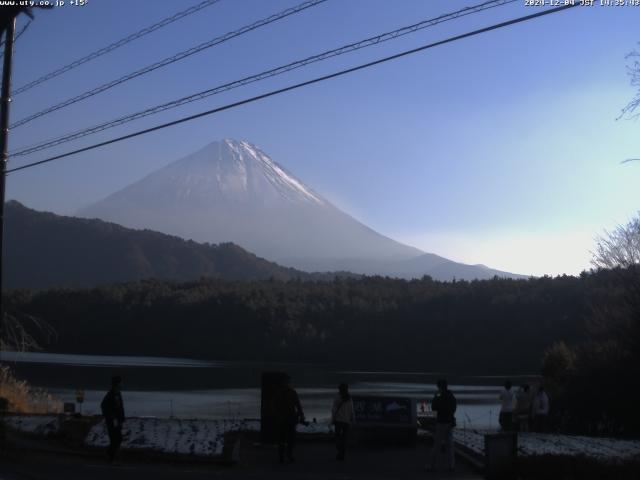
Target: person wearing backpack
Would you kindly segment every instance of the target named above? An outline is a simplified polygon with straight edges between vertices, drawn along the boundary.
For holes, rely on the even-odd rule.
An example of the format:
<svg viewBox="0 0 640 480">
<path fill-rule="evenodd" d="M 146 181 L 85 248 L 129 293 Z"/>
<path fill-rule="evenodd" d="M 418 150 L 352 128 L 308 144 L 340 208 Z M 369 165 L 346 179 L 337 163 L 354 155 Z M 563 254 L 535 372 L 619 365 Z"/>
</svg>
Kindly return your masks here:
<svg viewBox="0 0 640 480">
<path fill-rule="evenodd" d="M 353 402 L 346 383 L 343 383 L 338 386 L 339 394 L 334 398 L 331 415 L 331 422 L 334 426 L 335 430 L 336 447 L 337 451 L 337 460 L 344 461 L 345 459 L 347 441 L 350 428 L 354 420 L 354 411 Z"/>
<path fill-rule="evenodd" d="M 275 413 L 278 436 L 278 452 L 280 464 L 285 462 L 285 451 L 288 463 L 294 463 L 294 458 L 293 453 L 295 444 L 296 430 L 297 423 L 305 423 L 304 413 L 297 392 L 290 384 L 291 380 L 289 376 L 285 375 L 282 379 L 275 397 L 274 409 Z"/>
<path fill-rule="evenodd" d="M 456 424 L 455 414 L 457 407 L 457 402 L 455 397 L 449 389 L 445 379 L 440 379 L 437 383 L 438 390 L 436 393 L 432 402 L 432 410 L 437 412 L 434 436 L 434 442 L 430 453 L 429 462 L 426 467 L 427 471 L 435 471 L 437 454 L 441 450 L 447 455 L 448 469 L 452 473 L 455 468 L 455 460 L 453 446 L 453 429 Z"/>
</svg>

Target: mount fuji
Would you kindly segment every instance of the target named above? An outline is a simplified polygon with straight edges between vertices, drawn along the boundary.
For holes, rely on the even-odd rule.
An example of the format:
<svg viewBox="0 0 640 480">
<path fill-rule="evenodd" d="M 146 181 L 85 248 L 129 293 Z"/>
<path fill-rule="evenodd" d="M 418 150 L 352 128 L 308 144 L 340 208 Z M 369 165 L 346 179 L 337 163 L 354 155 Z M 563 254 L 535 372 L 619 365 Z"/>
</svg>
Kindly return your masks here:
<svg viewBox="0 0 640 480">
<path fill-rule="evenodd" d="M 428 275 L 440 280 L 487 278 L 495 276 L 520 277 L 479 265 L 465 265 L 404 245 L 373 230 L 339 209 L 273 160 L 257 147 L 245 141 L 226 139 L 208 145 L 200 150 L 157 171 L 79 212 L 79 216 L 111 221 L 131 228 L 150 229 L 192 240 L 209 243 L 233 242 L 260 256 L 284 265 L 310 271 L 347 270 L 356 273 L 385 275 L 410 278 Z"/>
</svg>

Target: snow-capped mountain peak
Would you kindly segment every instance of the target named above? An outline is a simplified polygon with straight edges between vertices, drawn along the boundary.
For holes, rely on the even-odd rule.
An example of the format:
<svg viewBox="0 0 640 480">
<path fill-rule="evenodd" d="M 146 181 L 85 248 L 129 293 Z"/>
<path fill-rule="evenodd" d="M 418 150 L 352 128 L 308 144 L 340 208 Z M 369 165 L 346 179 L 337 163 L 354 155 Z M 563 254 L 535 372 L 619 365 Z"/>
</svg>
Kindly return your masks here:
<svg viewBox="0 0 640 480">
<path fill-rule="evenodd" d="M 317 258 L 327 259 L 346 258 L 405 259 L 420 256 L 423 252 L 399 243 L 375 232 L 337 208 L 250 142 L 227 139 L 211 143 L 198 151 L 166 166 L 138 181 L 81 211 L 79 215 L 100 218 L 134 228 L 148 228 L 198 241 L 216 243 L 232 241 L 265 258 L 294 264 L 294 259 Z"/>
<path fill-rule="evenodd" d="M 300 200 L 315 203 L 319 205 L 323 205 L 327 202 L 309 187 L 305 185 L 273 160 L 256 146 L 246 141 L 239 141 L 231 139 L 224 139 L 222 143 L 230 151 L 233 158 L 238 164 L 240 169 L 244 172 L 245 188 L 247 184 L 247 171 L 253 167 L 257 167 L 261 169 L 264 176 L 279 193 L 285 198 L 291 200 Z"/>
</svg>

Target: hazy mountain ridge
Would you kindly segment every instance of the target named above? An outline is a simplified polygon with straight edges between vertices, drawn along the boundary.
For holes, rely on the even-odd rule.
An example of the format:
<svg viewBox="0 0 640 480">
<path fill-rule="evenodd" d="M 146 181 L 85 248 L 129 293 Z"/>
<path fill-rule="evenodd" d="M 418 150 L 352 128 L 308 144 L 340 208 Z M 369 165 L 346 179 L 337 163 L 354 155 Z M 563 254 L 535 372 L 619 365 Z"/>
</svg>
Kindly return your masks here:
<svg viewBox="0 0 640 480">
<path fill-rule="evenodd" d="M 530 277 L 493 269 L 481 264 L 471 265 L 455 262 L 431 253 L 424 254 L 407 260 L 393 260 L 385 261 L 346 259 L 323 261 L 325 260 L 285 259 L 281 261 L 283 265 L 295 265 L 300 269 L 306 271 L 331 271 L 339 269 L 363 275 L 376 275 L 408 279 L 421 278 L 426 275 L 440 281 L 461 280 L 487 280 L 495 277 L 519 279 L 525 279 Z"/>
<path fill-rule="evenodd" d="M 258 257 L 231 243 L 216 245 L 201 244 L 150 230 L 134 230 L 101 220 L 70 217 L 32 210 L 15 201 L 8 201 L 5 206 L 5 284 L 7 288 L 85 287 L 150 278 L 184 281 L 207 277 L 229 280 L 294 279 L 322 279 L 323 275 L 314 275 L 281 266 Z"/>
</svg>

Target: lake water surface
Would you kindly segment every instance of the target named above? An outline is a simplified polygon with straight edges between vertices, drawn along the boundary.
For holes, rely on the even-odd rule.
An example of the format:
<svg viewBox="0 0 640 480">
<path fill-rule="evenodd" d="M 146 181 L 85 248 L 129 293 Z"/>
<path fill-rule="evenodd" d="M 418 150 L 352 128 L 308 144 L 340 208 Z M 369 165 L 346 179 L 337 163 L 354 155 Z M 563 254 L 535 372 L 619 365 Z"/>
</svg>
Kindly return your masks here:
<svg viewBox="0 0 640 480">
<path fill-rule="evenodd" d="M 65 402 L 74 402 L 76 387 L 85 390 L 85 401 L 81 407 L 84 414 L 98 414 L 100 402 L 109 385 L 111 376 L 117 374 L 123 376 L 123 396 L 127 415 L 190 418 L 260 418 L 260 380 L 262 371 L 285 371 L 291 375 L 293 385 L 299 393 L 307 419 L 327 419 L 338 383 L 347 382 L 353 394 L 411 397 L 417 399 L 419 415 L 422 401 L 430 402 L 436 390 L 435 383 L 444 374 L 436 372 L 398 372 L 342 370 L 315 365 L 238 362 L 220 362 L 158 357 L 73 355 L 66 354 L 1 352 L 0 362 L 11 366 L 18 375 L 36 386 L 45 388 Z M 459 426 L 496 427 L 499 408 L 497 396 L 506 377 L 500 376 L 448 376 L 450 387 L 458 401 L 457 421 Z M 516 375 L 510 377 L 515 384 L 536 382 L 536 377 Z"/>
</svg>

